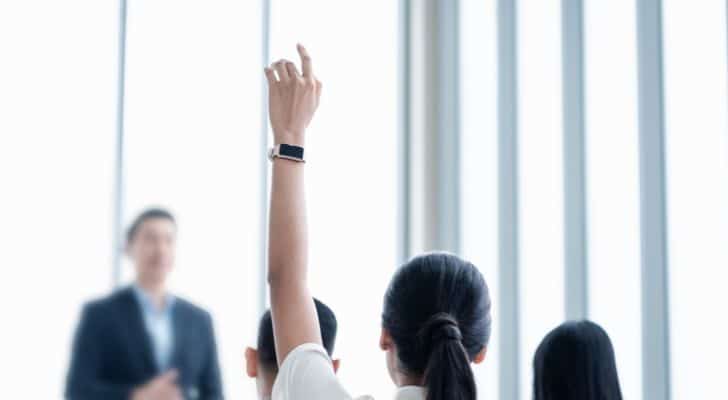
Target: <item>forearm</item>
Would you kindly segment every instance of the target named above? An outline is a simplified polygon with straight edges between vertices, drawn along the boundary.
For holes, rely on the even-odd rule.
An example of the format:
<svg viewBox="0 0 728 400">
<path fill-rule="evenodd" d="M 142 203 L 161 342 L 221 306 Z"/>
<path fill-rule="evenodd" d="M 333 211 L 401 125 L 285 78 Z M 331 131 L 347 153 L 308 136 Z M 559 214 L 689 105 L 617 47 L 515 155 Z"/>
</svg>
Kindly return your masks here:
<svg viewBox="0 0 728 400">
<path fill-rule="evenodd" d="M 283 362 L 288 353 L 302 343 L 321 343 L 320 331 L 312 299 L 307 284 L 307 230 L 304 183 L 304 164 L 285 160 L 274 161 L 271 195 L 269 253 L 269 279 L 271 291 L 271 305 L 274 325 L 275 343 L 279 363 Z"/>
<path fill-rule="evenodd" d="M 269 266 L 268 279 L 271 286 L 297 284 L 305 283 L 307 274 L 308 240 L 304 182 L 304 164 L 281 159 L 273 162 L 269 228 Z"/>
</svg>

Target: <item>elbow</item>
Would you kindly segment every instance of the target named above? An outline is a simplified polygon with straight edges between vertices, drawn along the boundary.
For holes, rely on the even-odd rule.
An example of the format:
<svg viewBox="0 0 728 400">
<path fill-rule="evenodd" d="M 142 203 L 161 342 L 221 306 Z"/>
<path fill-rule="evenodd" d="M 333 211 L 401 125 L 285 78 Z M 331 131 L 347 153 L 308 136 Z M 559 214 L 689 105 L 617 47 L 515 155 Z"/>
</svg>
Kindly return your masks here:
<svg viewBox="0 0 728 400">
<path fill-rule="evenodd" d="M 305 270 L 300 268 L 290 268 L 290 265 L 286 266 L 279 264 L 269 264 L 269 268 L 267 272 L 267 283 L 271 289 L 297 287 L 306 285 L 306 279 Z"/>
<path fill-rule="evenodd" d="M 267 276 L 267 280 L 268 286 L 272 287 L 276 285 L 280 278 L 279 278 L 278 274 L 268 271 Z"/>
<path fill-rule="evenodd" d="M 270 254 L 269 252 L 267 275 L 267 282 L 270 287 L 274 287 L 282 285 L 287 281 L 295 280 L 295 278 L 299 273 L 299 268 L 295 259 L 277 254 Z"/>
<path fill-rule="evenodd" d="M 281 286 L 284 274 L 283 274 L 280 268 L 269 267 L 267 273 L 267 282 L 270 288 Z"/>
</svg>

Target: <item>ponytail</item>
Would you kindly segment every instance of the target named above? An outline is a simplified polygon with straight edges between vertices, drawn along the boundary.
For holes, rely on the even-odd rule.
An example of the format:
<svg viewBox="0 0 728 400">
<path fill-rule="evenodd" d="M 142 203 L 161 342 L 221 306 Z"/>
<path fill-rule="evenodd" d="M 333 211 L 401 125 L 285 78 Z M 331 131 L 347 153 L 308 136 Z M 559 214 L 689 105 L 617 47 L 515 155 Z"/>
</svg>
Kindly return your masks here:
<svg viewBox="0 0 728 400">
<path fill-rule="evenodd" d="M 453 255 L 442 253 L 433 253 L 414 258 L 399 269 L 390 283 L 385 297 L 382 318 L 382 327 L 388 332 L 396 346 L 396 365 L 389 365 L 413 380 L 423 382 L 427 395 L 427 400 L 476 400 L 476 384 L 470 364 L 487 346 L 491 331 L 490 298 L 488 288 L 482 275 L 475 266 Z"/>
<path fill-rule="evenodd" d="M 447 313 L 438 313 L 431 317 L 420 331 L 419 338 L 424 354 L 429 354 L 426 364 L 424 379 L 427 392 L 427 400 L 476 400 L 476 386 L 474 377 L 467 352 L 462 343 L 462 335 L 456 320 Z"/>
</svg>

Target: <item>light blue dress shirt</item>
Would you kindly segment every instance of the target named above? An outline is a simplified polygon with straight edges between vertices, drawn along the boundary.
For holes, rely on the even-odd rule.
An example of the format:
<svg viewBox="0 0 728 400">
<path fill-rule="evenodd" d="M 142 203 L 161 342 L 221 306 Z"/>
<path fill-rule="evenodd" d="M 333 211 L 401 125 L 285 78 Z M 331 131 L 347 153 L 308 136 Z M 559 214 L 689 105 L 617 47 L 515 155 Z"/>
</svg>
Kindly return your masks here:
<svg viewBox="0 0 728 400">
<path fill-rule="evenodd" d="M 155 306 L 150 296 L 141 288 L 137 285 L 133 285 L 133 290 L 138 301 L 147 333 L 151 341 L 152 349 L 155 361 L 159 371 L 166 371 L 170 366 L 172 356 L 174 348 L 174 340 L 173 317 L 172 312 L 175 300 L 174 296 L 170 295 L 166 295 L 163 307 L 159 309 Z"/>
</svg>

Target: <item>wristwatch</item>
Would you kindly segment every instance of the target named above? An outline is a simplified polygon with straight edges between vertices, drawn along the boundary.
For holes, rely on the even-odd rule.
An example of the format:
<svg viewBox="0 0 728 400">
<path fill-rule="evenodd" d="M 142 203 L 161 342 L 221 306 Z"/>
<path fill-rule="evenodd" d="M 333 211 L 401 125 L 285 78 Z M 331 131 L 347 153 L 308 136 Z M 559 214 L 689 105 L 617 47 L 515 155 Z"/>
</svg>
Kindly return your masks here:
<svg viewBox="0 0 728 400">
<path fill-rule="evenodd" d="M 304 148 L 299 146 L 292 145 L 286 144 L 279 144 L 270 149 L 269 154 L 269 158 L 272 162 L 277 158 L 279 158 L 297 162 L 305 163 L 304 154 Z"/>
</svg>

